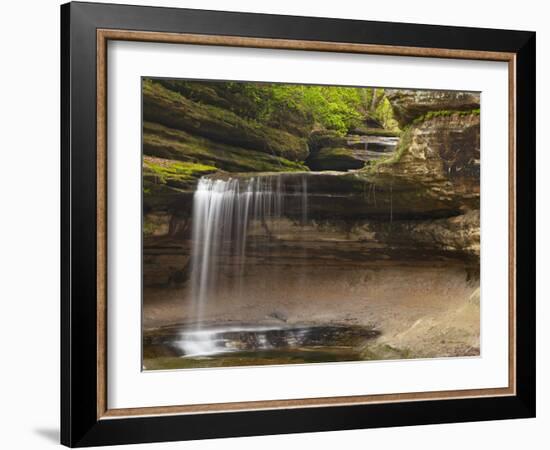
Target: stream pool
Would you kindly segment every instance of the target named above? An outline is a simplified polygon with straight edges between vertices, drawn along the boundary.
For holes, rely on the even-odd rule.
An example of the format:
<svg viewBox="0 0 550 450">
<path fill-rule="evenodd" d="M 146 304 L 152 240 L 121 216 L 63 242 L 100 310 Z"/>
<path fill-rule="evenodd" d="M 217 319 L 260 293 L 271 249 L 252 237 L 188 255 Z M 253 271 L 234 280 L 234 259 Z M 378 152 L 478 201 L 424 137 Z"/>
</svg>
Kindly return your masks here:
<svg viewBox="0 0 550 450">
<path fill-rule="evenodd" d="M 143 369 L 151 370 L 269 365 L 353 361 L 362 359 L 361 352 L 366 342 L 380 335 L 379 331 L 370 328 L 353 325 L 328 325 L 258 326 L 228 325 L 199 328 L 180 326 L 165 327 L 147 331 L 144 335 L 143 344 Z"/>
</svg>

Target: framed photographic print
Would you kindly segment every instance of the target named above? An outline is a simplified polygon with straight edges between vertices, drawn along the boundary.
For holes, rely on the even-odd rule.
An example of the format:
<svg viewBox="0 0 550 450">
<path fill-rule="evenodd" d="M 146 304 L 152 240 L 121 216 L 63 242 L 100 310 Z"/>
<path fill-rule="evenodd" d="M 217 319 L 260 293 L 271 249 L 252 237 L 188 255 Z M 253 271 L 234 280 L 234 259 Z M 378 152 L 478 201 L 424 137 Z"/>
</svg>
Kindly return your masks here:
<svg viewBox="0 0 550 450">
<path fill-rule="evenodd" d="M 69 447 L 530 417 L 535 416 L 535 150 L 535 33 L 528 32 L 70 2 L 62 7 L 62 321 L 62 443 Z"/>
</svg>

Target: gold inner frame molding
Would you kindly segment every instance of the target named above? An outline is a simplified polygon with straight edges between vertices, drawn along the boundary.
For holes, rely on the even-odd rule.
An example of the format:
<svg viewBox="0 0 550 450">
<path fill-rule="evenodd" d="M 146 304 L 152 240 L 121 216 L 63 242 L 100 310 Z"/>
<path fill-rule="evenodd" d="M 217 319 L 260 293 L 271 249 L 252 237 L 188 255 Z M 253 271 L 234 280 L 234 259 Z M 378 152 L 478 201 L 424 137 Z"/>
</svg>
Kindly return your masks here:
<svg viewBox="0 0 550 450">
<path fill-rule="evenodd" d="M 438 400 L 481 397 L 511 396 L 516 394 L 516 238 L 515 234 L 516 212 L 515 164 L 516 92 L 516 53 L 398 46 L 256 38 L 230 36 L 169 33 L 108 29 L 97 29 L 97 356 L 97 419 L 108 419 L 133 416 L 147 416 L 173 414 L 190 414 L 273 409 L 281 409 L 431 400 Z M 405 393 L 257 401 L 190 405 L 156 406 L 133 408 L 109 409 L 107 400 L 107 234 L 107 44 L 110 40 L 240 47 L 369 54 L 400 56 L 482 60 L 507 62 L 509 75 L 509 243 L 509 324 L 509 358 L 508 387 L 498 388 Z"/>
</svg>

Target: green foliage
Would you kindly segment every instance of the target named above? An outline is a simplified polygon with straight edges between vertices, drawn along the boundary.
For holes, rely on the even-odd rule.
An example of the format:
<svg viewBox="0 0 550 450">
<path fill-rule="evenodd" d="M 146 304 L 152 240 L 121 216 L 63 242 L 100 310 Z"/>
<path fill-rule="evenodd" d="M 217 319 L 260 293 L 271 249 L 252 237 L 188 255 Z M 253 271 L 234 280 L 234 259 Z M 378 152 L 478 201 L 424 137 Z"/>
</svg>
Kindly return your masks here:
<svg viewBox="0 0 550 450">
<path fill-rule="evenodd" d="M 361 88 L 330 87 L 328 86 L 299 86 L 302 92 L 304 107 L 309 109 L 315 121 L 326 128 L 334 130 L 343 135 L 352 127 L 359 124 L 362 116 L 359 110 L 362 104 L 361 92 Z"/>
<path fill-rule="evenodd" d="M 399 125 L 397 121 L 394 117 L 394 114 L 392 106 L 389 100 L 386 96 L 384 88 L 370 88 L 365 90 L 367 94 L 366 95 L 363 102 L 366 107 L 366 115 L 370 118 L 380 123 L 384 129 L 395 133 L 399 133 Z"/>
<path fill-rule="evenodd" d="M 382 100 L 378 104 L 374 113 L 375 118 L 381 122 L 385 129 L 393 131 L 399 131 L 399 126 L 397 121 L 394 117 L 393 109 L 390 102 L 387 97 L 384 96 Z"/>
<path fill-rule="evenodd" d="M 229 82 L 228 89 L 234 91 L 238 90 L 251 101 L 253 106 L 246 111 L 241 111 L 241 114 L 247 114 L 251 118 L 259 122 L 281 127 L 286 121 L 298 118 L 311 128 L 316 125 L 345 134 L 353 125 L 358 124 L 362 116 L 359 110 L 362 100 L 360 93 L 360 88 L 274 84 L 248 83 L 241 83 Z"/>
</svg>

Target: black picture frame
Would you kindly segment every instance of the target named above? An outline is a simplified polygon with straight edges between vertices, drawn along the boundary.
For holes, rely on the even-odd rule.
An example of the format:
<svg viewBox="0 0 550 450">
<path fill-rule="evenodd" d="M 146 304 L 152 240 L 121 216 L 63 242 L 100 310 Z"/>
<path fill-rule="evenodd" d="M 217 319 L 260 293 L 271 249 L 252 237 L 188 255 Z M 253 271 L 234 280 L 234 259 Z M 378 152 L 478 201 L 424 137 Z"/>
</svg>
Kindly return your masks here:
<svg viewBox="0 0 550 450">
<path fill-rule="evenodd" d="M 61 444 L 73 447 L 321 431 L 535 417 L 535 92 L 535 33 L 531 32 L 272 15 L 87 3 L 78 2 L 61 5 L 61 385 Z M 115 418 L 98 418 L 97 269 L 97 149 L 96 126 L 97 82 L 96 77 L 97 29 L 130 30 L 326 42 L 515 53 L 515 92 L 516 114 L 515 141 L 516 233 L 516 395 L 505 396 L 295 408 L 200 414 L 184 414 Z"/>
</svg>

